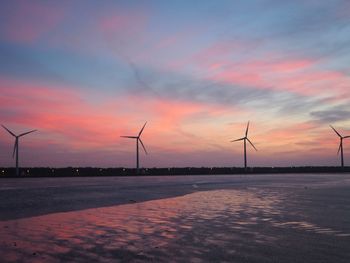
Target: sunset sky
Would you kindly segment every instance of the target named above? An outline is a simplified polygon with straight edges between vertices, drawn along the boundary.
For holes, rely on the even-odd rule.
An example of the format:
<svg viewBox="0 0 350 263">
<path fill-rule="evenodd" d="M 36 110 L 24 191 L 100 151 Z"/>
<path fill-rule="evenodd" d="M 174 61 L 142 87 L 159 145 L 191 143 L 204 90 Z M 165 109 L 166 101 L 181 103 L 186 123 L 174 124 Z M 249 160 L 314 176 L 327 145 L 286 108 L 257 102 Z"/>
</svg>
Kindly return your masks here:
<svg viewBox="0 0 350 263">
<path fill-rule="evenodd" d="M 121 138 L 120 135 L 136 135 L 144 123 L 148 121 L 142 139 L 150 155 L 141 154 L 141 167 L 193 166 L 243 166 L 243 143 L 228 141 L 243 137 L 247 121 L 251 121 L 249 135 L 259 152 L 248 146 L 248 166 L 339 165 L 338 138 L 328 125 L 332 124 L 342 135 L 350 135 L 350 0 L 305 0 L 283 1 L 278 0 L 178 1 L 0 1 L 0 122 L 17 134 L 33 129 L 40 130 L 20 139 L 20 162 L 22 166 L 70 166 L 135 167 L 135 141 Z M 0 166 L 13 166 L 12 152 L 14 140 L 5 130 L 0 129 Z M 346 165 L 350 165 L 350 139 L 344 143 Z"/>
</svg>

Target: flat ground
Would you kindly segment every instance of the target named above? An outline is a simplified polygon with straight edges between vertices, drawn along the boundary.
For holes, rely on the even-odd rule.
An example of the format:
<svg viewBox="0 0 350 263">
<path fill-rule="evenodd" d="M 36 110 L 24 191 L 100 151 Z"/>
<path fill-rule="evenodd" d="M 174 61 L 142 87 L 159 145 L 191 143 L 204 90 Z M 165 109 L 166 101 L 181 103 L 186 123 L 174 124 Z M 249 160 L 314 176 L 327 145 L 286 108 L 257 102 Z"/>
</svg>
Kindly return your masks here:
<svg viewBox="0 0 350 263">
<path fill-rule="evenodd" d="M 146 261 L 161 262 L 350 262 L 350 174 L 321 174 L 290 174 L 285 175 L 182 176 L 160 177 L 117 177 L 0 179 L 0 253 L 2 262 L 142 262 Z"/>
</svg>

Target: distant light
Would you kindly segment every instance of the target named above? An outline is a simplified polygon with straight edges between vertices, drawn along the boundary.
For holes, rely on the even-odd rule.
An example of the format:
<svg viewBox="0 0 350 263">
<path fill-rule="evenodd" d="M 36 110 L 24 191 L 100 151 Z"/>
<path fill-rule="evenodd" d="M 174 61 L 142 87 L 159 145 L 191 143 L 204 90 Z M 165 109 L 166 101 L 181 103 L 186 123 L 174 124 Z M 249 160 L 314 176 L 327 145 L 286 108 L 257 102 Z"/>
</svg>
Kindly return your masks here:
<svg viewBox="0 0 350 263">
<path fill-rule="evenodd" d="M 100 168 L 99 170 L 101 173 L 102 169 L 102 168 Z"/>
<path fill-rule="evenodd" d="M 2 171 L 3 175 L 5 172 L 3 169 Z"/>
<path fill-rule="evenodd" d="M 76 169 L 77 174 L 79 171 L 79 169 Z"/>
<path fill-rule="evenodd" d="M 52 173 L 56 172 L 53 170 L 55 169 L 50 170 L 52 171 Z"/>
<path fill-rule="evenodd" d="M 123 172 L 124 171 L 127 169 L 123 168 Z"/>
<path fill-rule="evenodd" d="M 28 174 L 30 172 L 28 168 L 27 171 Z"/>
</svg>

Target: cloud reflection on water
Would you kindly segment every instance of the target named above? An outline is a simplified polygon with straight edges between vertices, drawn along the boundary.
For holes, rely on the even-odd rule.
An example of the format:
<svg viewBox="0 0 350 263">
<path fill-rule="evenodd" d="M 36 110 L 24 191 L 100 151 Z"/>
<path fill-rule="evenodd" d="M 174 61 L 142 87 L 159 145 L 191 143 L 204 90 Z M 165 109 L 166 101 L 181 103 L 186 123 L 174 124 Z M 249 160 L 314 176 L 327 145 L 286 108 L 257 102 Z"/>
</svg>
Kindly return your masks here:
<svg viewBox="0 0 350 263">
<path fill-rule="evenodd" d="M 86 262 L 90 261 L 109 262 L 113 259 L 118 259 L 122 262 L 133 261 L 158 261 L 167 262 L 190 261 L 211 261 L 215 260 L 226 261 L 236 260 L 243 262 L 249 261 L 253 262 L 263 258 L 267 259 L 267 252 L 269 247 L 279 247 L 280 231 L 286 231 L 305 230 L 323 234 L 336 234 L 341 236 L 347 234 L 327 228 L 322 229 L 310 223 L 304 222 L 290 222 L 283 218 L 282 208 L 281 204 L 285 199 L 284 195 L 276 191 L 268 191 L 257 189 L 247 189 L 245 190 L 220 190 L 194 193 L 180 197 L 130 204 L 71 212 L 53 214 L 23 219 L 0 222 L 0 232 L 2 239 L 0 250 L 4 259 L 9 262 L 21 261 L 32 262 L 50 262 L 65 261 Z"/>
</svg>

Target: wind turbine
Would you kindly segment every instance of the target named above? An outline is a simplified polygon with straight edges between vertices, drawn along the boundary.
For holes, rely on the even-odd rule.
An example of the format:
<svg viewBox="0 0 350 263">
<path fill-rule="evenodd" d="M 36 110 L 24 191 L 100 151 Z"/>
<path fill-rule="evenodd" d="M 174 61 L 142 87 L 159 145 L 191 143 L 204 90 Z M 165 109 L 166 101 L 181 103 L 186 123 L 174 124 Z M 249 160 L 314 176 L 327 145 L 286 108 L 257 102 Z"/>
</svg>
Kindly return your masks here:
<svg viewBox="0 0 350 263">
<path fill-rule="evenodd" d="M 340 138 L 340 142 L 337 154 L 339 155 L 339 152 L 341 152 L 341 167 L 344 167 L 344 163 L 343 150 L 343 139 L 350 138 L 350 136 L 344 136 L 340 135 L 340 134 L 331 124 L 330 126 L 339 137 Z"/>
<path fill-rule="evenodd" d="M 136 163 L 137 173 L 139 173 L 139 142 L 140 142 L 142 147 L 144 150 L 146 154 L 148 154 L 144 145 L 140 137 L 147 123 L 146 121 L 145 123 L 140 131 L 137 136 L 119 136 L 125 138 L 136 139 Z"/>
<path fill-rule="evenodd" d="M 247 140 L 256 151 L 257 151 L 256 147 L 253 144 L 249 139 L 248 136 L 249 124 L 249 120 L 247 126 L 245 133 L 245 137 L 240 138 L 240 139 L 233 140 L 230 142 L 242 141 L 243 139 L 244 143 L 244 162 L 245 172 L 247 169 L 247 159 L 246 146 L 246 142 Z"/>
<path fill-rule="evenodd" d="M 15 137 L 15 142 L 13 152 L 13 158 L 14 158 L 16 154 L 16 176 L 19 176 L 19 162 L 18 158 L 19 146 L 19 138 L 30 133 L 37 131 L 38 130 L 33 130 L 23 133 L 19 135 L 16 135 L 11 131 L 3 125 L 1 125 L 6 131 L 14 137 Z"/>
</svg>

